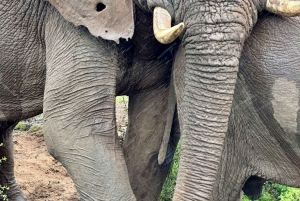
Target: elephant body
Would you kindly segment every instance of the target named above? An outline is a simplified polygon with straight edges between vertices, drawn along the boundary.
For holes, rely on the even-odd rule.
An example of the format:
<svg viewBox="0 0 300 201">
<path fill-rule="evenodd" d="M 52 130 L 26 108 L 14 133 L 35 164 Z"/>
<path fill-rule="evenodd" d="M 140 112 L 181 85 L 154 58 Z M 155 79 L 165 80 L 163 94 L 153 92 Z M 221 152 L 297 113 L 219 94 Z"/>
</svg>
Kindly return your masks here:
<svg viewBox="0 0 300 201">
<path fill-rule="evenodd" d="M 258 199 L 261 195 L 264 182 L 268 180 L 294 187 L 300 187 L 300 141 L 298 127 L 300 121 L 298 117 L 299 109 L 300 53 L 296 50 L 300 47 L 299 28 L 300 17 L 284 18 L 268 13 L 263 13 L 260 17 L 250 36 L 246 41 L 240 60 L 239 69 L 229 120 L 229 124 L 216 181 L 213 192 L 213 200 L 230 200 L 235 201 L 241 199 L 241 189 L 251 199 Z M 176 57 L 174 68 L 175 91 L 181 91 L 184 85 L 183 74 L 186 59 L 181 46 Z M 178 111 L 182 110 L 182 97 L 176 93 L 178 102 Z M 198 146 L 191 140 L 191 146 Z M 193 183 L 194 188 L 198 187 Z"/>
<path fill-rule="evenodd" d="M 265 180 L 269 180 L 286 185 L 296 187 L 300 187 L 300 149 L 299 126 L 300 121 L 299 117 L 300 63 L 300 55 L 298 51 L 300 44 L 300 38 L 298 33 L 300 32 L 299 17 L 293 18 L 284 18 L 267 13 L 261 15 L 259 20 L 245 44 L 241 58 L 239 71 L 229 123 L 229 128 L 222 157 L 222 164 L 219 170 L 219 184 L 215 188 L 216 192 L 220 189 L 224 189 L 215 194 L 215 199 L 224 200 L 235 200 L 239 196 L 238 191 L 241 185 L 244 185 L 243 190 L 246 195 L 253 200 L 259 198 L 262 192 L 262 187 Z"/>
<path fill-rule="evenodd" d="M 122 152 L 114 132 L 110 140 L 120 156 L 114 158 L 103 154 L 95 159 L 104 170 L 96 177 L 106 185 L 111 181 L 113 182 L 107 186 L 109 190 L 101 195 L 102 192 L 96 189 L 97 193 L 93 192 L 93 188 L 83 187 L 78 184 L 83 180 L 92 180 L 84 169 L 70 167 L 77 159 L 70 162 L 69 157 L 63 158 L 59 152 L 67 152 L 64 147 L 70 148 L 70 145 L 64 145 L 65 138 L 70 139 L 75 136 L 68 135 L 69 124 L 63 124 L 56 122 L 46 123 L 51 121 L 51 115 L 55 115 L 55 107 L 45 112 L 44 127 L 45 136 L 49 152 L 61 162 L 68 170 L 82 199 L 89 200 L 92 196 L 102 200 L 120 200 L 120 196 L 126 200 L 133 200 L 126 169 L 128 166 L 129 177 L 132 181 L 137 198 L 155 200 L 158 196 L 168 172 L 179 136 L 170 142 L 176 144 L 169 148 L 166 162 L 160 166 L 156 163 L 158 152 L 163 135 L 165 121 L 163 117 L 167 114 L 167 108 L 172 61 L 175 53 L 176 43 L 169 45 L 160 45 L 151 33 L 152 29 L 152 14 L 144 12 L 136 8 L 135 14 L 138 20 L 134 36 L 130 42 L 123 41 L 118 45 L 112 42 L 94 38 L 84 27 L 75 27 L 70 23 L 65 21 L 60 15 L 48 2 L 32 0 L 33 1 L 1 1 L 0 6 L 0 51 L 0 128 L 1 142 L 5 144 L 0 149 L 1 157 L 5 156 L 9 159 L 1 165 L 0 184 L 10 186 L 8 194 L 10 200 L 24 200 L 25 198 L 16 184 L 13 172 L 13 155 L 12 130 L 18 121 L 40 114 L 43 110 L 43 105 L 49 97 L 53 97 L 54 101 L 60 99 L 61 93 L 65 93 L 64 97 L 71 102 L 73 109 L 65 105 L 57 109 L 72 113 L 83 108 L 87 111 L 94 99 L 95 103 L 107 99 L 101 95 L 110 95 L 112 103 L 116 95 L 130 95 L 130 122 L 126 141 L 124 146 L 127 163 L 126 168 Z M 100 84 L 105 85 L 111 85 L 111 91 L 96 89 L 98 96 L 89 89 Z M 105 166 L 110 159 L 114 165 L 114 160 L 123 161 L 118 167 L 109 167 Z M 69 86 L 62 92 L 55 91 L 60 85 L 59 79 Z M 54 137 L 54 127 L 64 126 L 64 132 Z M 112 111 L 114 116 L 114 111 L 113 106 L 109 113 L 107 109 L 102 113 L 100 108 L 100 121 Z M 50 86 L 52 95 L 45 96 L 46 83 Z M 61 68 L 52 70 L 52 64 L 60 61 Z M 85 141 L 86 145 L 76 145 L 76 149 L 81 146 L 93 146 L 94 142 Z M 76 64 L 80 59 L 90 60 L 90 63 Z M 83 94 L 77 96 L 70 91 L 82 90 Z M 65 59 L 72 64 L 73 68 L 66 67 Z M 93 164 L 86 161 L 85 167 L 91 168 Z M 69 119 L 70 124 L 76 123 L 83 127 L 80 123 Z M 77 58 L 74 54 L 82 54 L 82 58 Z M 116 191 L 119 186 L 123 186 L 121 191 Z M 56 54 L 54 48 L 61 48 Z M 77 105 L 72 99 L 79 99 Z M 81 118 L 88 119 L 88 114 Z M 75 151 L 70 157 L 74 154 L 81 155 Z M 91 85 L 94 79 L 96 85 Z M 70 75 L 74 72 L 77 77 Z M 98 53 L 93 55 L 92 50 Z M 85 87 L 84 82 L 89 82 Z M 107 72 L 101 70 L 107 68 Z M 85 106 L 79 102 L 85 102 Z M 139 160 L 140 166 L 135 160 Z M 136 127 L 137 123 L 142 126 Z M 107 191 L 105 186 L 102 190 Z"/>
<path fill-rule="evenodd" d="M 49 152 L 64 165 L 73 180 L 82 200 L 156 200 L 168 171 L 180 133 L 182 137 L 182 147 L 179 171 L 173 200 L 238 200 L 242 189 L 253 199 L 259 196 L 264 178 L 295 186 L 299 186 L 299 145 L 297 104 L 299 99 L 298 88 L 297 35 L 290 35 L 293 48 L 279 43 L 281 36 L 299 29 L 298 18 L 289 20 L 278 17 L 263 17 L 258 14 L 267 8 L 265 0 L 235 0 L 231 1 L 205 0 L 170 0 L 135 0 L 135 10 L 131 0 L 104 0 L 100 3 L 94 0 L 78 0 L 70 1 L 52 0 L 48 2 L 37 0 L 5 0 L 0 2 L 0 140 L 5 145 L 0 148 L 0 157 L 5 156 L 9 159 L 1 165 L 0 184 L 12 188 L 8 193 L 10 200 L 26 200 L 16 183 L 13 172 L 12 128 L 20 120 L 44 112 L 44 135 Z M 152 31 L 152 9 L 160 7 L 170 14 L 169 22 L 183 22 L 186 28 L 177 41 L 163 46 L 157 42 Z M 129 95 L 129 123 L 123 150 L 116 137 L 115 95 Z M 169 139 L 166 144 L 166 160 L 158 161 L 160 147 L 165 139 Z M 285 60 L 278 57 L 283 53 L 289 55 Z M 121 44 L 117 44 L 94 36 L 110 39 Z M 133 26 L 135 33 L 130 41 L 124 41 L 131 37 Z M 175 92 L 174 103 L 172 99 L 173 82 Z M 169 130 L 170 138 L 164 136 L 165 130 Z M 262 39 L 259 46 L 256 38 Z M 262 18 L 256 27 L 258 17 Z M 286 101 L 290 107 L 285 109 Z"/>
</svg>

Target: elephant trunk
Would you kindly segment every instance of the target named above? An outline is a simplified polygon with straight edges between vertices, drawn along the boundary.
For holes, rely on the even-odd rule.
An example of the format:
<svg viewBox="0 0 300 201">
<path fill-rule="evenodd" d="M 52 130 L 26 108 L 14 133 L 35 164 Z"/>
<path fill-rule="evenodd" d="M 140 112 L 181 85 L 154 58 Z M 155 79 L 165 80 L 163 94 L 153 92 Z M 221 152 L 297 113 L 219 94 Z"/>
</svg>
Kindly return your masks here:
<svg viewBox="0 0 300 201">
<path fill-rule="evenodd" d="M 186 12 L 184 17 L 186 26 L 186 32 L 183 38 L 183 53 L 178 52 L 181 56 L 177 56 L 181 61 L 184 56 L 183 70 L 178 70 L 176 65 L 174 75 L 179 112 L 182 135 L 182 146 L 179 170 L 175 189 L 174 200 L 221 200 L 213 197 L 218 193 L 213 192 L 213 186 L 219 184 L 216 180 L 221 157 L 228 126 L 228 122 L 231 109 L 240 56 L 245 39 L 248 35 L 255 21 L 255 14 L 252 19 L 253 12 L 245 7 L 242 9 L 237 6 L 233 6 L 225 10 L 226 6 L 215 2 L 215 8 L 212 0 L 209 5 L 202 5 L 198 2 L 197 7 L 204 8 L 200 10 L 210 11 L 207 13 L 199 13 L 199 9 L 193 9 L 192 5 L 184 6 L 190 10 Z M 211 11 L 213 8 L 215 12 Z"/>
</svg>

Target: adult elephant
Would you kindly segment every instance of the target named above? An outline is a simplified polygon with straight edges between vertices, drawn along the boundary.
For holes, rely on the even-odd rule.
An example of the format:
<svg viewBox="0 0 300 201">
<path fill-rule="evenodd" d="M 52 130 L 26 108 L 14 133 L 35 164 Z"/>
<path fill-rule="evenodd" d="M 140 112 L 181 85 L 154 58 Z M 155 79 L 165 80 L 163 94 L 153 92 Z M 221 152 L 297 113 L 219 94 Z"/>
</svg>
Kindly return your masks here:
<svg viewBox="0 0 300 201">
<path fill-rule="evenodd" d="M 18 121 L 39 114 L 44 110 L 44 129 L 45 137 L 49 151 L 55 157 L 65 166 L 73 180 L 82 200 L 134 200 L 135 196 L 132 191 L 128 177 L 128 172 L 122 152 L 116 136 L 115 114 L 115 95 L 126 94 L 130 96 L 130 122 L 128 134 L 131 139 L 138 136 L 134 143 L 128 143 L 126 154 L 129 172 L 133 179 L 138 174 L 140 188 L 133 188 L 137 198 L 142 195 L 148 199 L 156 199 L 160 190 L 169 168 L 178 138 L 173 138 L 168 150 L 168 158 L 165 163 L 159 166 L 157 162 L 157 153 L 161 143 L 166 122 L 167 109 L 171 68 L 176 43 L 169 45 L 162 45 L 153 37 L 152 15 L 137 8 L 135 12 L 136 19 L 135 34 L 130 42 L 122 41 L 118 45 L 114 42 L 93 37 L 85 27 L 75 27 L 64 19 L 49 2 L 34 0 L 30 1 L 6 0 L 0 2 L 0 134 L 0 143 L 5 143 L 0 148 L 0 157 L 5 156 L 8 160 L 1 164 L 0 175 L 0 184 L 9 186 L 8 196 L 10 200 L 26 200 L 16 183 L 14 174 L 12 130 Z M 178 135 L 178 129 L 173 129 L 173 135 Z M 135 151 L 140 148 L 144 151 Z"/>
<path fill-rule="evenodd" d="M 245 124 L 242 119 L 247 115 L 248 125 L 253 127 L 248 133 L 258 128 L 253 120 L 258 119 L 242 107 L 249 107 L 246 102 L 251 96 L 243 93 L 242 89 L 246 84 L 241 82 L 237 74 L 239 68 L 252 70 L 246 57 L 242 58 L 244 66 L 240 66 L 239 62 L 245 39 L 249 36 L 257 20 L 258 13 L 264 9 L 280 14 L 284 14 L 284 8 L 288 8 L 287 16 L 293 15 L 298 6 L 290 5 L 286 2 L 272 1 L 276 4 L 283 6 L 276 10 L 274 5 L 270 6 L 271 2 L 258 1 L 182 1 L 169 8 L 169 11 L 174 18 L 176 23 L 183 21 L 186 26 L 186 30 L 182 37 L 182 42 L 176 57 L 174 65 L 175 71 L 174 75 L 175 89 L 178 105 L 180 128 L 182 135 L 182 146 L 180 164 L 173 200 L 239 200 L 241 188 L 252 198 L 256 198 L 264 181 L 261 177 L 277 181 L 294 186 L 299 186 L 299 145 L 285 138 L 285 133 L 274 132 L 274 121 L 270 125 L 267 117 L 260 114 L 264 111 L 257 112 L 261 115 L 259 123 L 263 122 L 271 130 L 261 130 L 258 138 L 252 141 L 245 154 L 243 147 L 247 140 L 238 140 L 248 131 L 243 128 Z M 265 149 L 260 154 L 264 156 L 258 160 L 262 161 L 271 153 L 266 150 L 270 146 L 265 146 L 270 140 L 274 145 L 274 135 L 278 143 L 276 147 L 280 153 L 280 159 L 285 162 L 273 169 L 267 169 L 272 165 L 275 156 L 268 158 L 268 167 L 258 163 L 253 155 L 258 155 L 259 151 L 253 153 L 252 146 Z M 279 170 L 284 171 L 285 166 L 294 172 L 275 176 L 273 170 Z M 163 3 L 151 1 L 144 1 L 144 5 L 153 6 L 163 6 Z M 264 143 L 258 144 L 259 139 L 264 139 L 264 134 L 268 131 L 272 137 Z M 239 157 L 244 154 L 253 159 L 250 164 Z M 270 28 L 275 33 L 278 29 L 273 26 L 266 26 L 266 30 L 260 27 L 261 32 L 266 31 Z M 252 53 L 255 64 L 256 55 L 249 44 L 247 51 Z M 232 162 L 236 162 L 241 159 L 243 169 L 240 171 L 239 166 Z M 263 64 L 267 59 L 272 60 L 272 57 L 265 57 L 261 54 Z M 258 97 L 253 85 L 253 100 Z M 286 30 L 289 25 L 297 23 L 283 23 Z M 267 49 L 269 43 L 263 43 Z M 293 33 L 293 26 L 288 30 Z M 294 5 L 300 2 L 290 2 Z M 268 115 L 272 114 L 270 108 Z M 257 81 L 254 74 L 253 79 Z M 286 178 L 292 179 L 289 182 Z M 265 81 L 262 77 L 260 81 Z M 265 93 L 262 88 L 261 93 Z M 277 129 L 281 128 L 277 124 Z M 295 157 L 296 161 L 291 160 Z M 175 12 L 179 10 L 183 12 Z"/>
<path fill-rule="evenodd" d="M 300 72 L 300 55 L 299 51 L 300 43 L 300 37 L 298 33 L 300 32 L 300 17 L 284 18 L 268 13 L 263 13 L 260 17 L 249 38 L 246 40 L 240 61 L 240 65 L 229 124 L 229 128 L 226 139 L 220 166 L 218 179 L 219 181 L 218 186 L 215 186 L 215 196 L 222 200 L 234 200 L 237 195 L 237 190 L 243 186 L 243 190 L 246 195 L 253 200 L 259 198 L 261 194 L 263 185 L 265 180 L 270 180 L 285 185 L 296 187 L 300 187 L 300 137 L 299 132 Z"/>
<path fill-rule="evenodd" d="M 257 199 L 261 196 L 263 185 L 267 179 L 287 186 L 300 187 L 300 133 L 299 128 L 300 78 L 300 54 L 298 50 L 300 46 L 300 17 L 286 18 L 266 12 L 262 12 L 250 35 L 246 41 L 241 55 L 237 77 L 229 119 L 227 132 L 221 157 L 213 187 L 211 200 L 240 200 L 242 190 L 252 201 Z M 181 46 L 175 61 L 174 71 L 175 91 L 179 91 L 184 86 L 180 78 L 185 70 L 182 64 L 186 59 Z M 195 167 L 195 172 L 204 170 Z M 200 145 L 190 145 L 192 149 Z M 181 109 L 183 102 L 179 107 L 179 115 Z M 197 158 L 199 154 L 192 155 Z M 191 166 L 186 168 L 192 170 Z"/>
<path fill-rule="evenodd" d="M 13 200 L 24 200 L 14 181 L 10 131 L 17 120 L 28 117 L 40 112 L 43 104 L 45 135 L 49 152 L 64 164 L 70 174 L 82 199 L 87 200 L 135 200 L 128 180 L 127 169 L 123 155 L 116 141 L 115 133 L 114 105 L 119 67 L 128 65 L 135 67 L 134 63 L 126 62 L 128 57 L 123 55 L 124 47 L 90 36 L 83 27 L 76 28 L 63 20 L 61 16 L 47 3 L 39 1 L 9 1 L 5 0 L 0 3 L 1 17 L 1 47 L 4 53 L 1 64 L 4 68 L 5 75 L 2 81 L 1 100 L 1 133 L 5 146 L 0 149 L 3 153 L 11 158 L 1 172 L 1 177 L 12 189 L 11 194 Z M 136 4 L 145 10 L 151 10 L 155 7 L 161 7 L 154 19 L 155 33 L 159 41 L 166 43 L 172 42 L 184 25 L 178 23 L 184 21 L 186 29 L 182 37 L 182 45 L 178 57 L 184 57 L 183 65 L 182 73 L 175 77 L 177 99 L 179 106 L 179 117 L 183 138 L 181 159 L 177 185 L 174 200 L 204 200 L 219 199 L 213 195 L 226 135 L 239 63 L 239 59 L 244 42 L 256 21 L 258 12 L 266 8 L 266 1 L 216 1 L 180 1 L 136 0 Z M 49 0 L 67 20 L 77 25 L 85 25 L 93 35 L 118 42 L 120 37 L 129 38 L 133 32 L 133 9 L 131 0 L 107 1 L 53 1 Z M 140 60 L 147 64 L 153 54 L 148 55 L 155 47 L 155 43 L 141 43 L 137 42 L 137 48 L 132 55 L 148 48 L 145 44 L 151 47 Z M 298 12 L 288 2 L 282 3 L 278 10 L 268 2 L 268 10 L 293 15 Z M 162 112 L 152 113 L 152 124 L 159 122 L 160 116 L 166 113 L 166 105 L 160 104 Z M 166 9 L 178 26 L 167 30 L 171 21 L 161 22 L 167 16 Z M 138 136 L 132 138 L 140 148 L 147 147 L 147 138 L 140 141 Z M 132 90 L 132 96 L 136 95 L 136 101 L 129 101 L 138 105 L 140 100 L 145 101 L 150 94 L 145 92 L 140 99 Z M 152 95 L 149 103 L 162 103 L 161 92 L 156 95 Z M 156 158 L 150 157 L 155 165 L 143 169 L 140 173 L 158 169 Z M 166 64 L 157 64 L 160 57 L 159 52 L 165 53 L 163 47 L 156 52 L 154 66 L 158 67 Z M 14 70 L 18 67 L 24 68 L 20 82 Z M 155 76 L 147 77 L 152 84 L 146 89 L 153 87 L 151 78 L 162 75 L 159 70 L 154 70 Z M 137 119 L 143 114 L 143 108 L 136 107 L 139 112 L 133 113 Z M 150 152 L 146 149 L 144 153 L 148 156 L 156 156 L 157 152 Z M 149 83 L 142 80 L 134 85 L 137 89 L 141 89 L 141 83 Z M 136 194 L 138 199 L 148 199 L 146 194 Z M 156 127 L 163 131 L 164 123 Z M 154 173 L 151 178 L 160 178 Z M 36 85 L 36 91 L 29 90 Z M 146 128 L 154 128 L 145 124 Z"/>
</svg>

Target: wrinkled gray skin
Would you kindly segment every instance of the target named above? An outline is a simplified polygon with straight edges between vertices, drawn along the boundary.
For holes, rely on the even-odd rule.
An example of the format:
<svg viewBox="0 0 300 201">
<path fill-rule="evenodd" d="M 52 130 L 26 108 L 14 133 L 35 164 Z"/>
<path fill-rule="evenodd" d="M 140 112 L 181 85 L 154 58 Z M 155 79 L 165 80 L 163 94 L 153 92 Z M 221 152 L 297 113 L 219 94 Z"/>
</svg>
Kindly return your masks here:
<svg viewBox="0 0 300 201">
<path fill-rule="evenodd" d="M 300 55 L 298 50 L 300 46 L 299 30 L 300 18 L 284 18 L 277 16 L 260 16 L 259 22 L 255 28 L 251 29 L 256 23 L 256 11 L 260 11 L 263 2 L 230 1 L 220 2 L 210 1 L 208 8 L 197 10 L 200 6 L 204 6 L 200 1 L 183 1 L 183 19 L 187 28 L 182 40 L 182 44 L 175 60 L 174 73 L 175 90 L 178 103 L 178 109 L 180 129 L 182 133 L 182 148 L 180 164 L 173 200 L 239 200 L 241 190 L 252 199 L 257 199 L 261 194 L 262 185 L 266 179 L 290 186 L 300 187 L 300 140 L 298 128 L 300 121 L 299 115 L 300 96 L 299 91 Z M 239 70 L 235 82 L 231 82 L 234 69 Z M 249 36 L 247 31 L 251 31 L 250 37 L 243 47 L 243 38 Z M 239 57 L 240 45 L 244 48 L 240 59 Z M 219 153 L 221 160 L 214 160 Z M 222 144 L 222 133 L 226 136 Z M 229 18 L 238 14 L 238 18 Z M 205 13 L 214 10 L 213 14 Z M 220 12 L 224 6 L 226 11 Z M 175 20 L 179 14 L 175 12 Z M 247 2 L 252 8 L 246 7 Z M 230 11 L 225 8 L 230 5 Z M 235 62 L 235 56 L 240 60 Z M 229 119 L 222 118 L 228 115 Z M 227 130 L 222 130 L 225 126 Z M 244 16 L 247 20 L 243 21 Z M 232 84 L 236 87 L 231 88 Z"/>
<path fill-rule="evenodd" d="M 173 127 L 166 162 L 159 166 L 157 162 L 157 156 L 160 146 L 166 121 L 169 86 L 172 61 L 177 44 L 161 45 L 157 42 L 152 33 L 152 14 L 136 10 L 136 33 L 130 42 L 123 42 L 119 45 L 93 37 L 84 27 L 75 27 L 63 19 L 59 13 L 48 3 L 36 0 L 28 1 L 5 0 L 0 2 L 0 142 L 5 144 L 0 149 L 0 157 L 5 156 L 9 159 L 2 165 L 0 171 L 0 184 L 10 186 L 8 194 L 10 200 L 14 201 L 25 200 L 25 196 L 16 184 L 13 172 L 13 156 L 12 129 L 18 121 L 39 114 L 44 108 L 44 124 L 45 138 L 49 152 L 66 167 L 73 180 L 82 200 L 135 200 L 134 191 L 138 199 L 156 200 L 168 172 L 179 136 L 179 128 Z M 115 115 L 115 96 L 123 94 L 130 95 L 129 117 L 130 122 L 126 140 L 124 144 L 127 167 L 116 136 Z M 130 180 L 139 179 L 134 183 L 131 191 Z M 129 180 L 127 171 L 131 176 Z"/>
<path fill-rule="evenodd" d="M 221 187 L 224 191 L 214 195 L 221 200 L 235 200 L 234 189 L 239 188 L 247 180 L 243 188 L 244 193 L 253 199 L 257 199 L 260 195 L 265 179 L 286 185 L 300 188 L 300 120 L 299 116 L 300 90 L 300 55 L 299 51 L 300 45 L 300 17 L 290 18 L 284 18 L 267 13 L 262 15 L 254 28 L 250 38 L 246 41 L 240 61 L 240 66 L 238 76 L 230 118 L 228 131 L 222 157 L 222 163 L 220 167 L 218 179 L 220 182 L 215 188 L 216 193 Z"/>
<path fill-rule="evenodd" d="M 0 63 L 4 70 L 1 79 L 1 137 L 5 144 L 0 150 L 11 159 L 1 170 L 0 180 L 12 187 L 11 195 L 13 200 L 25 200 L 15 184 L 13 177 L 12 145 L 10 131 L 16 121 L 40 113 L 43 107 L 45 135 L 48 148 L 51 154 L 64 164 L 70 174 L 82 199 L 87 200 L 135 200 L 152 200 L 156 198 L 168 168 L 157 164 L 157 154 L 163 133 L 167 104 L 170 63 L 156 60 L 166 47 L 160 49 L 153 55 L 156 45 L 153 37 L 145 42 L 144 38 L 150 33 L 149 29 L 138 28 L 144 22 L 136 23 L 135 30 L 141 30 L 141 35 L 136 33 L 133 45 L 123 44 L 119 46 L 113 43 L 94 38 L 82 27 L 75 28 L 72 24 L 68 23 L 47 3 L 38 1 L 12 1 L 5 0 L 0 2 L 0 47 L 2 53 Z M 256 22 L 258 13 L 263 10 L 266 1 L 250 0 L 235 0 L 231 1 L 177 0 L 170 1 L 156 0 L 136 0 L 136 3 L 147 11 L 156 6 L 164 7 L 170 12 L 176 24 L 183 21 L 187 27 L 181 38 L 181 48 L 176 57 L 174 79 L 182 141 L 182 149 L 177 184 L 173 200 L 236 200 L 246 180 L 252 175 L 256 175 L 296 186 L 299 182 L 299 176 L 297 147 L 285 137 L 285 133 L 272 117 L 272 109 L 268 109 L 272 99 L 270 91 L 277 78 L 276 73 L 270 74 L 269 82 L 258 90 L 245 79 L 240 79 L 242 72 L 238 76 L 239 61 L 244 43 Z M 130 124 L 125 143 L 125 159 L 116 139 L 114 107 L 116 94 L 130 94 L 129 112 Z M 275 168 L 279 161 L 262 157 L 268 155 L 269 142 L 278 147 L 277 157 L 284 158 L 288 168 Z M 244 188 L 248 195 L 256 196 L 255 189 L 262 181 L 257 177 L 252 177 Z M 258 92 L 266 99 L 252 101 Z M 178 128 L 176 118 L 172 134 L 177 136 Z M 234 140 L 238 138 L 245 138 L 242 132 L 248 132 L 249 140 Z M 251 74 L 258 83 L 269 80 L 264 78 L 257 81 L 257 74 Z M 258 159 L 250 154 L 256 147 Z M 175 146 L 170 146 L 171 156 Z M 131 189 L 128 178 L 129 176 L 134 194 Z M 274 167 L 276 173 L 268 171 Z M 270 138 L 265 137 L 266 133 L 270 133 Z M 254 119 L 258 125 L 251 123 Z M 250 125 L 248 130 L 243 127 Z M 297 159 L 291 163 L 291 158 Z"/>
<path fill-rule="evenodd" d="M 298 50 L 300 46 L 300 17 L 284 18 L 268 13 L 262 13 L 250 36 L 246 41 L 240 60 L 236 86 L 233 97 L 233 103 L 229 119 L 229 126 L 225 141 L 220 164 L 212 193 L 212 200 L 230 200 L 235 201 L 241 199 L 241 189 L 251 199 L 258 199 L 261 195 L 264 182 L 268 180 L 294 187 L 300 187 L 300 139 L 299 130 L 300 120 L 299 116 L 300 88 L 300 54 Z M 184 84 L 182 77 L 186 60 L 182 45 L 176 56 L 174 68 L 175 92 L 181 91 Z M 179 114 L 182 106 L 182 95 L 177 93 Z M 214 153 L 211 147 L 207 146 L 208 152 Z M 201 200 L 196 194 L 193 200 Z M 195 143 L 192 148 L 199 147 Z M 195 161 L 199 155 L 195 154 Z M 195 183 L 190 184 L 196 188 Z M 199 172 L 204 170 L 197 168 Z"/>
<path fill-rule="evenodd" d="M 216 189 L 220 182 L 220 166 L 226 138 L 236 82 L 240 56 L 245 42 L 257 20 L 258 13 L 264 9 L 265 1 L 253 0 L 215 1 L 195 0 L 197 1 L 183 0 L 164 1 L 160 0 L 135 0 L 146 9 L 153 8 L 159 6 L 167 9 L 173 18 L 175 23 L 184 22 L 186 28 L 181 37 L 181 48 L 176 56 L 174 79 L 180 129 L 182 136 L 180 163 L 173 200 L 235 200 L 240 196 L 240 192 L 244 183 L 239 183 L 239 188 L 233 189 L 230 193 L 223 190 L 226 186 Z"/>
</svg>

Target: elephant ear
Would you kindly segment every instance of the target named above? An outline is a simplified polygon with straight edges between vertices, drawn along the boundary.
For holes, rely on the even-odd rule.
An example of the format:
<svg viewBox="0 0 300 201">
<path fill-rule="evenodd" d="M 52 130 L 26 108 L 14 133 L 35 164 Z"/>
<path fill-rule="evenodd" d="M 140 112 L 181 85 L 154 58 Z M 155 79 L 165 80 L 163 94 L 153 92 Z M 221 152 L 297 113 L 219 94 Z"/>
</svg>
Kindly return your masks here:
<svg viewBox="0 0 300 201">
<path fill-rule="evenodd" d="M 127 39 L 132 37 L 134 30 L 133 5 L 132 0 L 48 0 L 61 14 L 67 21 L 72 22 L 76 26 L 82 25 L 88 28 L 91 34 L 97 37 L 99 36 L 105 39 L 109 40 L 113 40 L 119 43 L 119 38 Z"/>
</svg>

